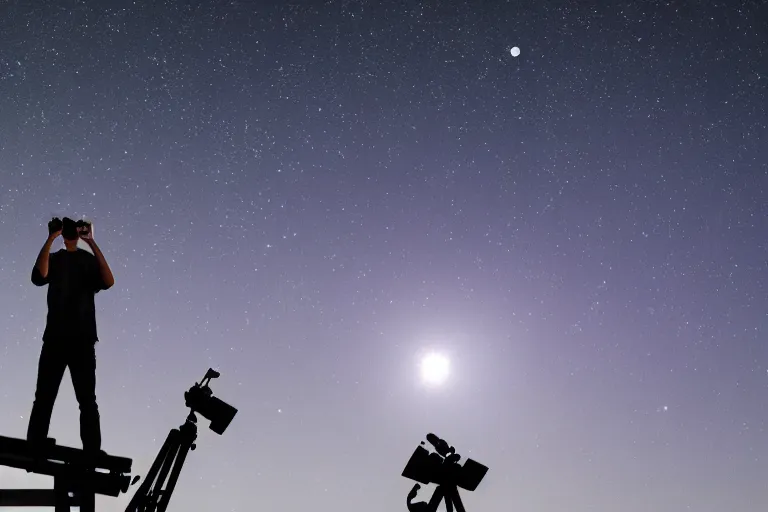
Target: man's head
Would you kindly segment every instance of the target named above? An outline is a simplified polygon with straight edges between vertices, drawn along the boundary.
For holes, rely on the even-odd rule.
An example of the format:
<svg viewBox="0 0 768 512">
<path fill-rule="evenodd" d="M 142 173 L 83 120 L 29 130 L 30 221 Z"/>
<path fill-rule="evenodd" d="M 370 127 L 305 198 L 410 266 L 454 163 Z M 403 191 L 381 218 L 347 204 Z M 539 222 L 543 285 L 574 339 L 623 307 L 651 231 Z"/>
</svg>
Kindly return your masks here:
<svg viewBox="0 0 768 512">
<path fill-rule="evenodd" d="M 77 243 L 82 233 L 86 233 L 90 231 L 90 225 L 87 221 L 79 220 L 77 222 L 65 216 L 62 222 L 62 236 L 64 240 L 65 246 L 68 251 L 73 251 L 77 250 Z"/>
<path fill-rule="evenodd" d="M 77 242 L 79 238 L 77 230 L 76 222 L 71 219 L 65 216 L 62 222 L 62 237 L 63 237 L 65 246 L 67 251 L 73 251 L 77 250 Z"/>
</svg>

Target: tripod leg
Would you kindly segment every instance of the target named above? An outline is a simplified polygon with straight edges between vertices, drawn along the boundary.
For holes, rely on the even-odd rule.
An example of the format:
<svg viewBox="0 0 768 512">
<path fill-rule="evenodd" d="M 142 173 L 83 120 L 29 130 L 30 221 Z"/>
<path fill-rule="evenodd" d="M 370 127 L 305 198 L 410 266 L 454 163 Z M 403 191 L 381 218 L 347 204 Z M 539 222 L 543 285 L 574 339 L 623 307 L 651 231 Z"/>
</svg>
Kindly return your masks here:
<svg viewBox="0 0 768 512">
<path fill-rule="evenodd" d="M 188 454 L 196 438 L 196 431 L 185 432 L 185 439 L 182 439 L 177 453 L 175 462 L 170 477 L 159 502 L 157 512 L 165 512 L 173 492 L 182 468 Z"/>
<path fill-rule="evenodd" d="M 151 508 L 147 508 L 147 512 L 157 512 L 162 509 L 162 502 L 168 503 L 165 497 L 167 493 L 166 489 L 168 476 L 177 459 L 180 448 L 178 440 L 175 446 L 170 449 L 165 458 L 154 485 L 153 486 L 149 500 L 151 504 Z"/>
<path fill-rule="evenodd" d="M 436 512 L 438 508 L 440 503 L 446 495 L 442 486 L 438 486 L 434 492 L 429 502 L 426 510 L 429 512 Z"/>
<path fill-rule="evenodd" d="M 161 510 L 160 506 L 163 501 L 166 494 L 167 480 L 173 466 L 179 455 L 180 447 L 182 441 L 179 436 L 176 446 L 167 454 L 158 476 L 154 490 L 153 496 L 154 496 L 155 510 Z"/>
<path fill-rule="evenodd" d="M 178 448 L 179 437 L 179 429 L 172 429 L 169 433 L 165 441 L 153 463 L 147 475 L 127 507 L 125 512 L 142 512 L 154 510 L 154 506 L 149 503 L 152 499 L 152 488 L 159 472 L 166 465 L 166 461 L 171 461 Z"/>
<path fill-rule="evenodd" d="M 448 492 L 446 498 L 446 502 L 451 501 L 455 507 L 457 512 L 466 512 L 462 501 L 457 488 L 455 487 Z M 452 512 L 449 508 L 447 512 Z"/>
</svg>

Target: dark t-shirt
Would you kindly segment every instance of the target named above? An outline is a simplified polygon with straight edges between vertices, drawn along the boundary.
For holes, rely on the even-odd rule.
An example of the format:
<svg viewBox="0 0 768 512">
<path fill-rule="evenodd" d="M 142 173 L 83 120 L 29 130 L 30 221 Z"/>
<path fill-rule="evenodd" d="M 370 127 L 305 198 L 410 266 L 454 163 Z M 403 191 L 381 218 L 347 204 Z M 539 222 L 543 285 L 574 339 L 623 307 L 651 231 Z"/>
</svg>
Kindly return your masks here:
<svg viewBox="0 0 768 512">
<path fill-rule="evenodd" d="M 62 249 L 49 255 L 49 269 L 47 277 L 43 278 L 35 265 L 33 269 L 31 279 L 33 284 L 40 286 L 48 284 L 47 300 L 48 310 L 46 327 L 43 337 L 44 341 L 63 339 L 75 339 L 87 342 L 98 342 L 95 314 L 95 293 L 108 288 L 102 279 L 96 258 L 86 250 L 78 249 L 72 252 Z"/>
</svg>

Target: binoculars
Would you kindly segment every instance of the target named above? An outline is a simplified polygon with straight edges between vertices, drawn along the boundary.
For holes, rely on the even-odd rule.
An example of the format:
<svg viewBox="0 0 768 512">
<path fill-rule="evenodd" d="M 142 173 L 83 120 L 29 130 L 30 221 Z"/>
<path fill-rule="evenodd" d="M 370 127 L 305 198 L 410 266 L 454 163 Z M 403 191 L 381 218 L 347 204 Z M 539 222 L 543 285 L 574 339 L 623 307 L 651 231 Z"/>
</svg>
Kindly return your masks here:
<svg viewBox="0 0 768 512">
<path fill-rule="evenodd" d="M 87 235 L 91 230 L 91 223 L 84 220 L 75 221 L 67 217 L 62 220 L 57 217 L 55 217 L 48 223 L 49 235 L 60 230 L 64 238 L 68 240 L 75 240 L 79 239 L 80 235 Z"/>
</svg>

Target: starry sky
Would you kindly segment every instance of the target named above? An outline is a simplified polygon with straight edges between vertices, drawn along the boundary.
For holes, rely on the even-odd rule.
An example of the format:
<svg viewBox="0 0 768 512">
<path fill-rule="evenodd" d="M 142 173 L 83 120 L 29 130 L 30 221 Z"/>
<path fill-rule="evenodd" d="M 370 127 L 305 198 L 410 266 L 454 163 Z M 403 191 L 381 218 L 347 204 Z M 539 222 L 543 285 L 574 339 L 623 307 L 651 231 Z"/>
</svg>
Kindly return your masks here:
<svg viewBox="0 0 768 512">
<path fill-rule="evenodd" d="M 31 285 L 31 271 L 52 216 L 88 217 L 117 283 L 96 297 L 99 336 L 97 382 L 104 450 L 134 459 L 134 473 L 144 476 L 167 434 L 187 417 L 183 393 L 213 367 L 222 371 L 213 393 L 240 410 L 227 431 L 218 437 L 202 418 L 197 450 L 188 457 L 168 511 L 320 510 L 402 512 L 412 483 L 399 475 L 417 444 L 431 431 L 491 469 L 477 491 L 461 493 L 468 511 L 757 511 L 768 499 L 768 391 L 766 215 L 768 211 L 768 9 L 756 0 L 690 2 L 444 1 L 87 2 L 11 0 L 0 4 L 0 369 L 2 375 L 0 435 L 24 437 L 33 395 L 46 311 L 46 289 Z M 65 373 L 49 433 L 61 443 L 80 447 L 77 403 Z M 451 375 L 442 386 L 425 386 L 419 375 L 419 359 L 434 350 L 451 358 Z M 2 467 L 0 488 L 50 487 L 53 479 Z M 100 511 L 123 511 L 132 494 L 96 500 Z"/>
</svg>

